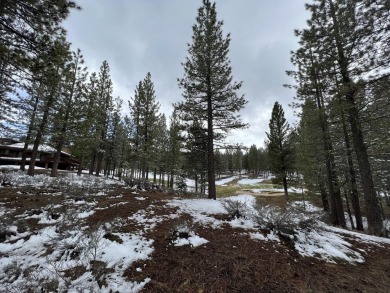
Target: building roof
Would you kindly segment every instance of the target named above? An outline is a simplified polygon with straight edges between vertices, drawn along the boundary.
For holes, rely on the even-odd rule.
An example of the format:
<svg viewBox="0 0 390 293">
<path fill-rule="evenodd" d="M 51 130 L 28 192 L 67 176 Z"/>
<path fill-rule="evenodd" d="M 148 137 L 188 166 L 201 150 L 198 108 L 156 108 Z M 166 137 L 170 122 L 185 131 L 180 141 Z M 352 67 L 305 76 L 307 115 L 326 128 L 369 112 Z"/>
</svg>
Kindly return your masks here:
<svg viewBox="0 0 390 293">
<path fill-rule="evenodd" d="M 56 151 L 56 149 L 50 146 L 45 144 L 41 144 L 38 148 L 38 152 L 51 153 L 55 153 Z M 0 147 L 4 148 L 8 148 L 17 149 L 23 150 L 24 146 L 24 143 L 20 143 L 15 143 L 7 145 L 0 145 Z M 28 145 L 28 150 L 32 150 L 33 149 L 33 145 Z M 62 151 L 60 153 L 71 156 L 72 155 L 66 152 Z"/>
</svg>

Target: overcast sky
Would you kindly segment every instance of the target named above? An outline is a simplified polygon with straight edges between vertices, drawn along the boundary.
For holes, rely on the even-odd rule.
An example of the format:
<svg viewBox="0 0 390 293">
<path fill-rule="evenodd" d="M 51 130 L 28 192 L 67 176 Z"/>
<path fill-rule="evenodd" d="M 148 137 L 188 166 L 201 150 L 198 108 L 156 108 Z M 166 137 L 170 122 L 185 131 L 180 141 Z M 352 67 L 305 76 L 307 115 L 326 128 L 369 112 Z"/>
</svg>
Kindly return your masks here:
<svg viewBox="0 0 390 293">
<path fill-rule="evenodd" d="M 176 80 L 183 75 L 182 63 L 187 55 L 187 43 L 191 42 L 192 28 L 201 0 L 78 0 L 78 4 L 82 6 L 82 11 L 73 11 L 65 23 L 69 39 L 74 49 L 80 48 L 90 72 L 97 71 L 104 59 L 108 61 L 114 86 L 114 97 L 119 96 L 124 100 L 124 111 L 128 112 L 128 100 L 133 97 L 136 84 L 150 72 L 155 86 L 157 100 L 161 105 L 161 111 L 168 116 L 172 113 L 172 103 L 183 100 Z M 244 94 L 249 103 L 241 112 L 242 119 L 251 125 L 248 129 L 232 132 L 228 139 L 229 142 L 263 146 L 273 105 L 276 100 L 283 105 L 287 120 L 292 124 L 297 120 L 288 104 L 293 101 L 294 91 L 283 88 L 283 84 L 293 82 L 286 76 L 285 71 L 292 68 L 290 61 L 290 51 L 297 49 L 297 40 L 292 30 L 304 27 L 308 15 L 303 5 L 308 0 L 218 0 L 217 5 L 218 20 L 224 20 L 223 33 L 231 33 L 230 57 L 234 79 L 244 82 L 239 94 Z"/>
</svg>

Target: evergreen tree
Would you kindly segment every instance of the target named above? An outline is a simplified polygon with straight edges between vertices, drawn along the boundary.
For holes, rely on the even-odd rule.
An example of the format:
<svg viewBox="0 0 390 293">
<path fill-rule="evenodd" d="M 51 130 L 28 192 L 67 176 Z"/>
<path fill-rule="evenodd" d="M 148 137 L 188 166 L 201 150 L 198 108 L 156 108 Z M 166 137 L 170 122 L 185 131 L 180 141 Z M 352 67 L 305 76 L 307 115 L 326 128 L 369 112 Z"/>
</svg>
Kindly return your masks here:
<svg viewBox="0 0 390 293">
<path fill-rule="evenodd" d="M 112 172 L 112 176 L 114 176 L 116 168 L 121 164 L 120 159 L 122 155 L 123 149 L 123 142 L 125 133 L 123 129 L 123 123 L 121 117 L 122 105 L 123 101 L 118 97 L 113 101 L 113 106 L 111 112 L 109 113 L 109 117 L 107 131 L 107 140 L 105 153 L 104 168 L 104 174 L 107 178 Z"/>
<path fill-rule="evenodd" d="M 223 157 L 223 155 L 218 148 L 217 150 L 216 148 L 215 155 L 215 169 L 216 175 L 218 178 L 224 173 L 225 169 Z"/>
<path fill-rule="evenodd" d="M 258 150 L 256 146 L 256 145 L 253 144 L 249 149 L 248 156 L 248 172 L 253 174 L 256 178 L 259 174 L 259 169 Z"/>
<path fill-rule="evenodd" d="M 324 170 L 326 169 L 325 162 L 326 161 L 323 147 L 321 143 L 322 141 L 322 135 L 320 123 L 318 117 L 318 111 L 315 103 L 311 99 L 307 99 L 303 105 L 298 128 L 298 143 L 296 155 L 297 157 L 297 165 L 298 173 L 303 175 L 305 186 L 311 194 L 321 194 L 321 197 L 324 211 L 329 212 L 329 206 L 328 195 L 326 189 L 326 178 Z"/>
<path fill-rule="evenodd" d="M 330 220 L 335 225 L 345 226 L 345 219 L 342 200 L 338 173 L 334 149 L 334 139 L 331 135 L 329 123 L 329 111 L 328 106 L 332 97 L 326 91 L 327 87 L 331 85 L 331 81 L 324 73 L 324 67 L 321 63 L 323 44 L 314 44 L 311 42 L 310 35 L 314 34 L 313 29 L 296 33 L 301 34 L 307 39 L 301 41 L 301 48 L 293 53 L 292 61 L 300 70 L 292 74 L 296 79 L 298 83 L 297 94 L 297 99 L 304 100 L 303 108 L 312 105 L 313 115 L 317 115 L 316 119 L 321 131 L 321 139 L 317 142 L 323 145 L 326 176 L 330 208 Z"/>
<path fill-rule="evenodd" d="M 84 60 L 79 49 L 77 52 L 72 52 L 72 59 L 66 66 L 63 74 L 62 93 L 60 98 L 57 116 L 55 122 L 55 131 L 52 135 L 52 140 L 56 148 L 51 172 L 51 176 L 53 177 L 57 176 L 57 170 L 61 152 L 64 146 L 69 144 L 70 140 L 70 130 L 74 128 L 80 115 L 79 113 L 81 102 L 84 97 L 84 84 L 87 75 L 86 70 L 83 66 Z"/>
<path fill-rule="evenodd" d="M 257 158 L 258 156 L 258 164 L 259 172 L 261 172 L 265 177 L 270 170 L 268 159 L 268 154 L 267 150 L 263 148 L 259 148 Z"/>
<path fill-rule="evenodd" d="M 44 60 L 51 60 L 50 64 L 45 63 L 44 69 L 42 71 L 42 81 L 44 85 L 44 103 L 42 111 L 42 116 L 37 127 L 28 171 L 28 175 L 34 176 L 35 170 L 35 165 L 38 153 L 38 148 L 42 141 L 46 131 L 47 131 L 47 127 L 55 102 L 60 98 L 61 88 L 62 74 L 65 70 L 65 65 L 70 58 L 69 45 L 65 40 L 64 36 L 54 41 L 51 48 L 44 56 L 40 56 L 40 61 L 41 65 Z"/>
<path fill-rule="evenodd" d="M 173 188 L 174 177 L 181 166 L 182 159 L 181 158 L 182 140 L 180 136 L 180 123 L 176 111 L 174 110 L 172 115 L 170 119 L 170 124 L 168 136 L 168 146 L 167 169 L 169 176 L 170 187 Z"/>
<path fill-rule="evenodd" d="M 95 175 L 99 177 L 103 163 L 106 150 L 108 146 L 107 141 L 107 137 L 110 114 L 112 110 L 113 103 L 112 92 L 112 84 L 109 65 L 107 61 L 103 61 L 97 78 L 92 85 L 95 87 L 90 89 L 90 94 L 95 96 L 96 107 L 95 122 L 94 129 L 95 127 L 96 143 L 92 151 L 90 166 L 90 175 L 95 171 Z"/>
<path fill-rule="evenodd" d="M 191 126 L 188 130 L 186 141 L 186 145 L 187 153 L 186 151 L 187 163 L 187 170 L 189 170 L 189 173 L 194 175 L 195 183 L 195 191 L 198 192 L 198 183 L 202 184 L 201 185 L 200 192 L 203 193 L 205 192 L 205 186 L 207 167 L 207 130 L 201 125 L 199 121 L 194 120 Z"/>
<path fill-rule="evenodd" d="M 7 130 L 9 122 L 13 122 L 14 109 L 20 105 L 8 93 L 14 93 L 16 88 L 21 88 L 27 80 L 26 77 L 33 78 L 35 73 L 31 70 L 35 59 L 50 50 L 51 45 L 54 40 L 59 38 L 65 33 L 60 24 L 69 14 L 70 10 L 74 8 L 79 8 L 74 1 L 64 0 L 55 1 L 45 0 L 20 0 L 16 1 L 1 1 L 0 6 L 0 106 L 0 132 Z"/>
<path fill-rule="evenodd" d="M 159 173 L 159 184 L 163 183 L 162 182 L 162 174 L 163 170 L 168 164 L 169 142 L 169 130 L 167 129 L 166 118 L 165 114 L 161 114 L 156 124 L 156 131 L 155 129 L 156 134 L 154 146 L 154 150 L 155 156 L 154 154 L 153 169 L 154 169 L 153 174 L 153 182 L 157 184 L 157 176 Z"/>
<path fill-rule="evenodd" d="M 25 88 L 28 95 L 28 99 L 20 98 L 18 105 L 19 104 L 21 112 L 21 117 L 20 121 L 26 125 L 26 133 L 22 137 L 22 141 L 24 141 L 24 146 L 23 148 L 21 161 L 20 170 L 24 172 L 27 158 L 27 150 L 30 143 L 31 145 L 33 137 L 36 131 L 36 125 L 38 122 L 39 107 L 42 103 L 44 92 L 44 84 L 42 80 L 32 80 L 29 85 L 26 85 Z"/>
<path fill-rule="evenodd" d="M 71 135 L 72 139 L 72 144 L 71 146 L 72 154 L 79 158 L 80 162 L 78 172 L 77 174 L 80 176 L 84 167 L 90 167 L 90 171 L 92 164 L 90 155 L 97 146 L 97 142 L 99 138 L 96 131 L 97 125 L 97 116 L 98 110 L 96 90 L 97 79 L 97 75 L 94 71 L 90 76 L 89 81 L 85 87 L 85 94 L 79 106 L 79 113 L 78 122 Z"/>
<path fill-rule="evenodd" d="M 284 112 L 281 105 L 276 101 L 273 108 L 272 115 L 269 125 L 270 130 L 267 134 L 267 142 L 266 142 L 268 149 L 270 166 L 275 175 L 282 179 L 286 201 L 288 201 L 287 176 L 288 171 L 293 170 L 294 158 L 294 150 L 291 137 L 291 131 L 289 126 L 284 116 Z"/>
<path fill-rule="evenodd" d="M 136 158 L 139 163 L 138 168 L 143 179 L 147 179 L 149 169 L 154 163 L 156 159 L 155 146 L 158 129 L 158 124 L 160 117 L 159 110 L 160 106 L 156 99 L 154 85 L 151 79 L 151 75 L 149 72 L 143 81 L 139 83 L 136 88 L 135 95 L 129 103 L 130 112 L 134 127 L 134 143 Z"/>
<path fill-rule="evenodd" d="M 238 146 L 236 146 L 233 155 L 233 169 L 234 169 L 236 173 L 238 173 L 241 178 L 241 174 L 243 166 L 243 153 L 240 147 Z"/>
<path fill-rule="evenodd" d="M 203 0 L 203 5 L 199 8 L 196 23 L 193 27 L 193 42 L 188 48 L 189 56 L 183 64 L 184 70 L 184 77 L 179 80 L 179 85 L 183 90 L 183 96 L 185 101 L 177 105 L 180 112 L 180 117 L 185 123 L 187 129 L 191 126 L 195 118 L 202 124 L 206 125 L 207 133 L 208 190 L 209 194 L 209 198 L 216 199 L 215 177 L 214 141 L 218 141 L 224 138 L 225 134 L 232 129 L 237 129 L 245 127 L 236 113 L 243 108 L 246 102 L 243 96 L 238 96 L 236 92 L 241 87 L 241 83 L 233 82 L 228 54 L 230 41 L 230 34 L 224 37 L 222 31 L 223 22 L 217 20 L 216 5 L 208 0 Z"/>
<path fill-rule="evenodd" d="M 343 144 L 347 145 L 350 136 L 354 152 L 356 156 L 361 185 L 363 190 L 367 218 L 370 233 L 378 235 L 383 234 L 383 225 L 381 209 L 374 184 L 372 168 L 369 153 L 368 143 L 364 129 L 364 103 L 367 85 L 373 84 L 387 75 L 385 68 L 388 68 L 390 60 L 389 56 L 388 37 L 389 26 L 388 19 L 388 6 L 383 2 L 355 0 L 342 1 L 326 0 L 317 0 L 306 7 L 312 15 L 308 22 L 309 28 L 297 33 L 300 37 L 301 50 L 306 50 L 307 60 L 311 60 L 311 65 L 299 63 L 299 76 L 304 77 L 309 74 L 317 84 L 311 83 L 312 89 L 320 99 L 326 97 L 344 111 L 338 111 L 339 115 L 343 114 L 348 125 L 342 122 L 342 116 L 337 127 L 339 133 L 344 133 L 344 140 Z M 329 190 L 331 209 L 331 214 L 334 214 L 334 200 L 336 200 L 336 207 L 339 220 L 343 219 L 342 204 L 337 194 L 339 189 L 336 179 L 333 159 L 328 177 L 333 177 L 332 184 L 337 188 L 332 199 L 332 189 Z M 349 170 L 353 169 L 350 148 L 346 146 Z M 330 142 L 330 129 L 324 132 L 324 143 Z M 327 147 L 328 158 L 333 156 L 334 149 Z M 351 197 L 356 199 L 355 187 L 351 187 Z M 352 173 L 349 171 L 350 183 L 354 186 Z M 325 112 L 325 108 L 319 109 L 321 112 Z M 325 104 L 321 102 L 321 108 Z M 328 188 L 333 187 L 329 183 Z M 339 224 L 343 225 L 342 220 Z"/>
</svg>

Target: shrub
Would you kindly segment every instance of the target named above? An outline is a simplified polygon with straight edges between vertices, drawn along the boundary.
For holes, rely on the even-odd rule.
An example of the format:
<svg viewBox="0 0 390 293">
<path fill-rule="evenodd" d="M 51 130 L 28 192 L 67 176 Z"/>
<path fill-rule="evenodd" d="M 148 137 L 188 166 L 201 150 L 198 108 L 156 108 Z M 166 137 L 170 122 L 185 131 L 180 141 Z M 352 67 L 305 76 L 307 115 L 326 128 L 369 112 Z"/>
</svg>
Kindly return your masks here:
<svg viewBox="0 0 390 293">
<path fill-rule="evenodd" d="M 246 203 L 238 200 L 229 199 L 225 199 L 221 201 L 221 203 L 222 207 L 226 210 L 229 215 L 231 219 L 241 218 L 245 219 L 248 213 L 248 207 Z"/>
<path fill-rule="evenodd" d="M 9 170 L 6 170 L 2 172 L 0 170 L 0 185 L 3 186 L 12 186 L 12 175 L 13 171 Z"/>
<path fill-rule="evenodd" d="M 297 230 L 310 230 L 316 226 L 322 214 L 315 212 L 306 212 L 300 207 L 296 205 L 288 205 L 284 210 L 278 207 L 272 206 L 264 206 L 258 205 L 256 208 L 257 214 L 254 215 L 254 220 L 258 225 L 262 229 L 271 230 L 275 232 L 279 235 L 289 235 L 294 236 L 297 232 Z"/>
<path fill-rule="evenodd" d="M 176 186 L 178 190 L 179 191 L 183 193 L 184 192 L 187 190 L 187 185 L 185 177 L 185 175 L 181 173 L 180 175 L 176 177 L 175 182 Z"/>
</svg>

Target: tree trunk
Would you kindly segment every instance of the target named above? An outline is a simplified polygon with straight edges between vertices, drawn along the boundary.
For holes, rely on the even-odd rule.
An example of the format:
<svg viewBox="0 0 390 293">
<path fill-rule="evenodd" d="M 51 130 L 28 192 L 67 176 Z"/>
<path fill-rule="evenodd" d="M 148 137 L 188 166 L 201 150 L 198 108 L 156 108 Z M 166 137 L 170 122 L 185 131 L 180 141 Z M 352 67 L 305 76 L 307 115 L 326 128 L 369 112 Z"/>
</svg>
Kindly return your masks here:
<svg viewBox="0 0 390 293">
<path fill-rule="evenodd" d="M 195 177 L 195 191 L 197 194 L 198 190 L 198 175 L 196 172 Z"/>
<path fill-rule="evenodd" d="M 36 159 L 37 159 L 38 148 L 40 144 L 48 121 L 49 113 L 50 110 L 54 101 L 54 94 L 57 86 L 53 86 L 53 88 L 49 96 L 44 109 L 42 118 L 34 143 L 29 166 L 28 173 L 29 176 L 34 176 Z M 58 73 L 58 69 L 57 67 L 57 71 Z"/>
<path fill-rule="evenodd" d="M 287 181 L 287 177 L 284 173 L 283 178 L 283 185 L 284 191 L 286 202 L 287 204 L 289 201 L 288 190 Z"/>
<path fill-rule="evenodd" d="M 323 208 L 325 212 L 329 212 L 329 206 L 328 197 L 326 191 L 326 187 L 325 189 L 324 183 L 321 177 L 322 176 L 319 176 L 318 181 L 319 188 L 321 196 L 323 207 Z"/>
<path fill-rule="evenodd" d="M 208 169 L 208 198 L 216 200 L 215 172 L 215 163 L 213 144 L 213 115 L 211 97 L 209 94 L 208 99 L 208 120 L 207 143 L 207 147 Z"/>
<path fill-rule="evenodd" d="M 344 190 L 344 195 L 346 202 L 347 210 L 351 225 L 351 228 L 354 229 L 355 229 L 355 227 L 352 216 L 350 207 L 348 197 L 346 190 Z"/>
<path fill-rule="evenodd" d="M 371 166 L 369 160 L 366 147 L 364 141 L 361 122 L 359 115 L 359 111 L 356 104 L 355 97 L 357 90 L 350 77 L 349 66 L 350 65 L 344 50 L 344 46 L 334 5 L 333 0 L 329 0 L 330 11 L 333 23 L 335 43 L 337 50 L 337 61 L 340 68 L 340 73 L 342 77 L 342 83 L 346 91 L 345 95 L 347 103 L 347 107 L 349 116 L 348 118 L 351 128 L 354 147 L 357 158 L 364 195 L 365 201 L 365 206 L 368 225 L 368 233 L 376 235 L 383 235 L 384 231 L 382 213 L 376 193 L 372 176 Z"/>
<path fill-rule="evenodd" d="M 110 171 L 112 175 L 112 180 L 116 174 L 115 175 L 116 171 L 116 162 L 114 162 Z"/>
<path fill-rule="evenodd" d="M 357 230 L 363 231 L 364 227 L 363 226 L 361 211 L 360 207 L 358 190 L 357 185 L 356 177 L 354 167 L 352 156 L 352 152 L 349 137 L 347 130 L 343 112 L 342 113 L 342 120 L 344 136 L 345 143 L 347 156 L 348 165 L 349 171 L 349 175 L 347 179 L 350 183 L 351 187 L 351 196 L 350 194 L 352 204 L 352 208 L 353 208 L 356 221 L 356 226 Z"/>
<path fill-rule="evenodd" d="M 25 142 L 24 147 L 22 153 L 22 157 L 21 161 L 20 170 L 24 171 L 25 169 L 26 161 L 27 157 L 28 145 L 30 142 L 32 134 L 35 118 L 37 111 L 39 99 L 39 95 L 41 91 L 42 83 L 41 81 L 39 87 L 39 91 L 36 95 L 33 108 L 32 114 L 31 116 L 29 125 Z"/>
<path fill-rule="evenodd" d="M 57 175 L 58 164 L 59 162 L 62 149 L 65 139 L 65 135 L 67 130 L 67 126 L 69 118 L 70 107 L 70 103 L 68 106 L 67 112 L 65 116 L 65 120 L 62 127 L 60 131 L 58 144 L 57 145 L 56 151 L 53 162 L 51 173 L 50 177 L 56 177 Z"/>
<path fill-rule="evenodd" d="M 62 142 L 59 142 L 56 149 L 56 153 L 55 153 L 51 172 L 50 177 L 57 177 L 58 163 L 59 163 L 62 147 Z"/>
<path fill-rule="evenodd" d="M 174 187 L 174 172 L 172 169 L 170 176 L 170 184 L 169 186 L 172 190 Z"/>
<path fill-rule="evenodd" d="M 96 151 L 94 150 L 91 155 L 91 159 L 89 169 L 89 174 L 92 175 L 93 175 L 93 173 L 95 169 L 96 155 Z"/>
<path fill-rule="evenodd" d="M 346 224 L 342 201 L 338 179 L 336 172 L 336 168 L 335 161 L 333 153 L 333 147 L 330 135 L 329 130 L 326 113 L 325 113 L 323 97 L 322 91 L 320 86 L 318 82 L 318 73 L 314 68 L 311 73 L 315 86 L 315 98 L 317 103 L 320 126 L 322 134 L 323 144 L 325 155 L 326 168 L 327 180 L 327 184 L 329 193 L 330 209 L 330 219 L 333 225 L 339 225 L 345 228 Z M 312 54 L 310 56 L 313 67 L 315 63 Z"/>
<path fill-rule="evenodd" d="M 339 225 L 343 227 L 346 225 L 341 196 L 340 189 L 336 172 L 335 160 L 333 154 L 333 148 L 332 144 L 328 130 L 327 123 L 324 116 L 322 107 L 321 103 L 318 103 L 319 107 L 319 116 L 322 134 L 323 140 L 324 149 L 326 158 L 326 164 L 327 184 L 329 193 L 330 207 L 330 219 L 333 225 Z"/>
<path fill-rule="evenodd" d="M 97 153 L 96 165 L 95 176 L 100 176 L 100 172 L 102 167 L 103 159 L 103 154 L 102 150 L 104 149 L 100 148 L 99 149 Z"/>
<path fill-rule="evenodd" d="M 83 153 L 80 160 L 80 163 L 79 163 L 77 175 L 80 176 L 81 176 L 83 168 L 84 154 L 85 153 Z"/>
<path fill-rule="evenodd" d="M 351 127 L 354 146 L 357 157 L 364 195 L 365 201 L 366 213 L 368 225 L 368 230 L 370 234 L 379 235 L 383 235 L 384 231 L 382 213 L 379 201 L 376 193 L 372 176 L 371 166 L 369 160 L 366 147 L 364 143 L 364 140 L 357 108 L 354 99 L 352 92 L 347 97 L 350 104 L 349 111 L 349 120 Z"/>
<path fill-rule="evenodd" d="M 146 177 L 145 176 L 145 161 L 142 157 L 141 168 L 142 179 L 143 181 Z"/>
</svg>

